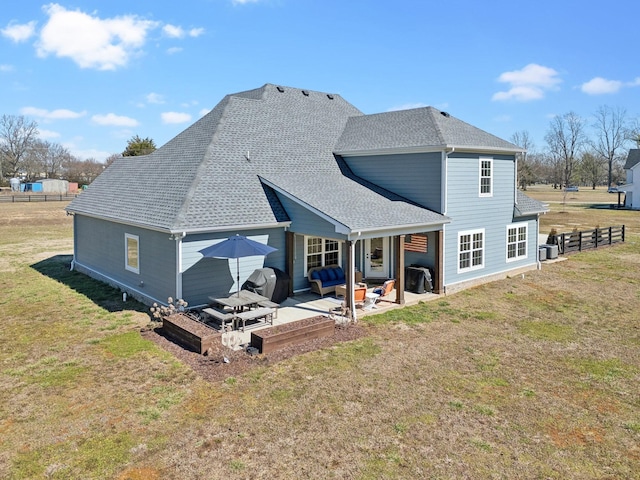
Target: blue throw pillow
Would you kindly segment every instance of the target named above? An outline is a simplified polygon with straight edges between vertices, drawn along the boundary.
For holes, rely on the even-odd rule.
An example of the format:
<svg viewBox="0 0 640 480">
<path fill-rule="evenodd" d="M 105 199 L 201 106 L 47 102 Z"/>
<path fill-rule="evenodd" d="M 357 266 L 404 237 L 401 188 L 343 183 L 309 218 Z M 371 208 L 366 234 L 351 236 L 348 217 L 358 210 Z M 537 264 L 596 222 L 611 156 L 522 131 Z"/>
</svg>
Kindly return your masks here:
<svg viewBox="0 0 640 480">
<path fill-rule="evenodd" d="M 326 269 L 322 269 L 321 271 L 320 269 L 320 277 L 323 282 L 328 281 L 329 277 L 329 275 Z"/>
<path fill-rule="evenodd" d="M 345 278 L 345 276 L 344 272 L 341 267 L 337 267 L 333 269 L 336 275 L 336 279 L 340 280 L 344 280 Z"/>
<path fill-rule="evenodd" d="M 327 270 L 330 282 L 331 281 L 335 281 L 337 278 L 335 271 L 333 268 L 332 268 L 327 269 Z"/>
<path fill-rule="evenodd" d="M 312 272 L 311 277 L 311 278 L 315 280 L 319 280 L 321 279 L 319 271 L 316 270 Z"/>
</svg>

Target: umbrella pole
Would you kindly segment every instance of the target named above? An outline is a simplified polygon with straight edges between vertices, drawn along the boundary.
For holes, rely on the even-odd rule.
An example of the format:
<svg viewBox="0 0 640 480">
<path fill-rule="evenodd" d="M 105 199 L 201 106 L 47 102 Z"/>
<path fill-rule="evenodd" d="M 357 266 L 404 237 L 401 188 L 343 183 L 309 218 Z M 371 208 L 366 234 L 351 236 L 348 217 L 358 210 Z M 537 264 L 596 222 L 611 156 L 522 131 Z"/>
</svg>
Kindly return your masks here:
<svg viewBox="0 0 640 480">
<path fill-rule="evenodd" d="M 239 281 L 239 257 L 235 260 L 237 260 L 237 296 L 239 297 L 240 288 Z"/>
</svg>

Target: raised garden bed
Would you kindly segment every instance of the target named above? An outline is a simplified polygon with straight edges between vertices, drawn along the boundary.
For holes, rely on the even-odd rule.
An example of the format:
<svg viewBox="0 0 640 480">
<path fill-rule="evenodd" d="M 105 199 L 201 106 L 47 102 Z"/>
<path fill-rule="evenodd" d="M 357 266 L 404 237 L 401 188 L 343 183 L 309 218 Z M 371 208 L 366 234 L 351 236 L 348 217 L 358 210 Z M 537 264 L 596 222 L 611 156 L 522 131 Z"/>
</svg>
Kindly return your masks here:
<svg viewBox="0 0 640 480">
<path fill-rule="evenodd" d="M 163 318 L 163 332 L 177 343 L 198 353 L 203 354 L 209 350 L 215 342 L 221 342 L 220 333 L 208 326 L 183 314 L 175 314 Z"/>
<path fill-rule="evenodd" d="M 334 334 L 335 324 L 335 320 L 328 318 L 315 318 L 291 322 L 286 324 L 259 330 L 251 333 L 251 346 L 257 348 L 260 353 L 268 353 L 281 348 L 305 342 L 309 340 L 330 336 Z"/>
</svg>

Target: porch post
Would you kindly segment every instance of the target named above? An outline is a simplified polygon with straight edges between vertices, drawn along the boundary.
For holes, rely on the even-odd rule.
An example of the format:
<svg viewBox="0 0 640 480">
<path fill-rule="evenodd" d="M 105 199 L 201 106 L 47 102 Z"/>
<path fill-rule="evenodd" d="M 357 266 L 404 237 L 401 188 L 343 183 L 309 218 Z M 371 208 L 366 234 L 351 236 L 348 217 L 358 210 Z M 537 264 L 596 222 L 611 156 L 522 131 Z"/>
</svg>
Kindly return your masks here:
<svg viewBox="0 0 640 480">
<path fill-rule="evenodd" d="M 353 322 L 357 321 L 356 315 L 355 302 L 354 279 L 355 281 L 355 241 L 351 240 L 346 240 L 347 248 L 347 260 L 346 283 L 345 301 L 347 307 L 351 313 L 351 319 Z"/>
<path fill-rule="evenodd" d="M 405 235 L 400 235 L 394 237 L 395 273 L 396 304 L 405 305 L 404 290 L 405 292 L 405 262 L 404 253 Z"/>
<path fill-rule="evenodd" d="M 444 292 L 443 285 L 443 255 L 444 257 L 443 248 L 443 230 L 438 230 L 436 233 L 436 238 L 435 253 L 436 257 L 435 266 L 435 278 L 433 279 L 434 283 L 434 293 L 438 294 L 442 294 Z"/>
<path fill-rule="evenodd" d="M 288 230 L 285 233 L 285 271 L 289 276 L 291 280 L 289 283 L 289 288 L 288 297 L 293 296 L 293 292 L 294 288 L 293 284 L 294 274 L 294 267 L 295 245 L 295 234 Z"/>
</svg>

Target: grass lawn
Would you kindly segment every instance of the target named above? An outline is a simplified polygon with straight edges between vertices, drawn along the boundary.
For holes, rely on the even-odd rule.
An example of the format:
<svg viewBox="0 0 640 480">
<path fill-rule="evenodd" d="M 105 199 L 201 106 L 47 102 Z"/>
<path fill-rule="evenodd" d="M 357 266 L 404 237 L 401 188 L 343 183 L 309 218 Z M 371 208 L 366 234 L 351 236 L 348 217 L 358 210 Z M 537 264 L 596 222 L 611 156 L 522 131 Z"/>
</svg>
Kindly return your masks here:
<svg viewBox="0 0 640 480">
<path fill-rule="evenodd" d="M 550 202 L 551 212 L 543 216 L 541 231 L 627 224 L 627 243 L 571 256 L 565 261 L 543 265 L 543 269 L 400 310 L 366 318 L 368 337 L 306 354 L 217 383 L 207 382 L 138 333 L 150 323 L 145 308 L 133 302 L 122 303 L 118 292 L 68 269 L 72 248 L 72 220 L 63 213 L 64 203 L 3 204 L 0 222 L 0 297 L 0 478 L 115 479 L 257 478 L 414 479 L 494 478 L 587 479 L 640 478 L 640 219 L 640 213 L 590 207 L 596 203 L 613 202 L 616 195 L 581 190 L 559 204 L 552 189 L 530 188 L 529 195 Z"/>
</svg>

